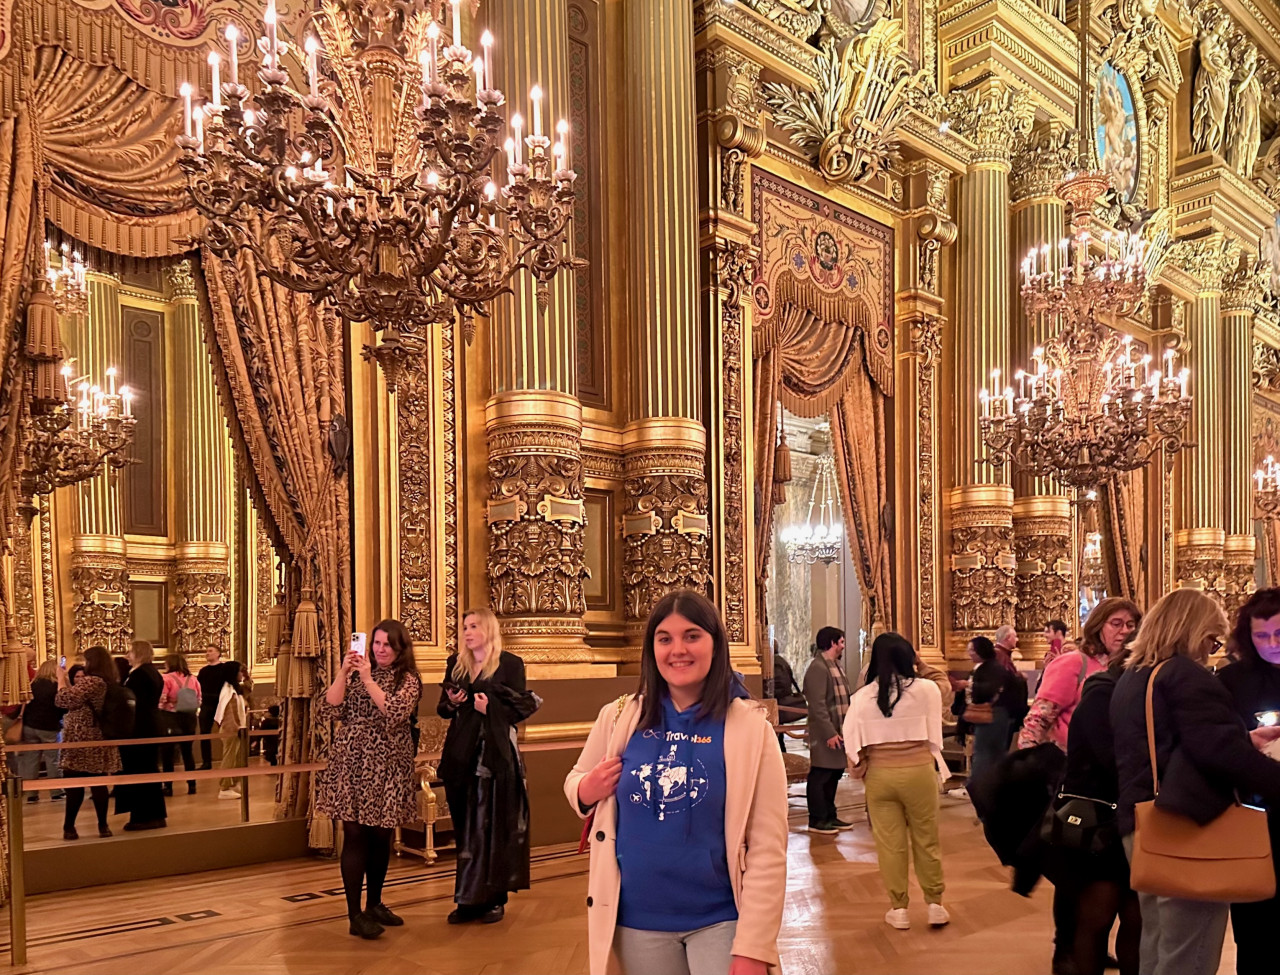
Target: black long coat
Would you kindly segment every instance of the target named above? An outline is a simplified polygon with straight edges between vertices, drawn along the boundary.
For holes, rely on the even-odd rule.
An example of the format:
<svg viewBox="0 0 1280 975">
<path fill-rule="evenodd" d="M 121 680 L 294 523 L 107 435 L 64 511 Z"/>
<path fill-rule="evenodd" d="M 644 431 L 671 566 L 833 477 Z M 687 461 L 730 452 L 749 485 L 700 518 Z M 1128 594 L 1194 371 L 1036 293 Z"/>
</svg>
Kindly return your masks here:
<svg viewBox="0 0 1280 975">
<path fill-rule="evenodd" d="M 136 705 L 133 738 L 159 737 L 160 733 L 158 725 L 158 705 L 163 689 L 163 678 L 154 664 L 144 663 L 130 672 L 123 685 L 135 695 Z M 165 819 L 167 814 L 162 784 L 116 786 L 116 814 L 130 814 L 130 821 L 136 823 L 151 822 Z M 159 765 L 159 746 L 155 744 L 121 746 L 120 751 L 123 774 L 157 773 Z"/>
<path fill-rule="evenodd" d="M 503 651 L 497 670 L 491 678 L 456 682 L 467 692 L 467 699 L 455 709 L 442 686 L 437 713 L 451 722 L 443 748 L 439 775 L 445 786 L 458 849 L 455 900 L 459 905 L 478 906 L 505 902 L 505 893 L 529 887 L 529 808 L 524 766 L 515 742 L 516 726 L 537 710 L 541 700 L 526 690 L 524 664 L 520 657 Z M 486 715 L 474 710 L 474 694 L 485 693 L 490 701 Z M 446 677 L 451 680 L 456 654 L 446 663 Z"/>
</svg>

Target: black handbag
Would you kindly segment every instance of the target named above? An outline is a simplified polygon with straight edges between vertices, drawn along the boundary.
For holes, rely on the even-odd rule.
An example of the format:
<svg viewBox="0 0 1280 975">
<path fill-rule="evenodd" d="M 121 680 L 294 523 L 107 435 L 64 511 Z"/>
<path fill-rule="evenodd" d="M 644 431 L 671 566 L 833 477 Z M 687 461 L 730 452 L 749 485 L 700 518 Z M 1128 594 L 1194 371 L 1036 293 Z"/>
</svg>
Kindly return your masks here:
<svg viewBox="0 0 1280 975">
<path fill-rule="evenodd" d="M 1050 846 L 1094 854 L 1102 853 L 1117 841 L 1116 803 L 1060 792 L 1055 803 L 1047 810 L 1041 829 L 1041 838 Z"/>
</svg>

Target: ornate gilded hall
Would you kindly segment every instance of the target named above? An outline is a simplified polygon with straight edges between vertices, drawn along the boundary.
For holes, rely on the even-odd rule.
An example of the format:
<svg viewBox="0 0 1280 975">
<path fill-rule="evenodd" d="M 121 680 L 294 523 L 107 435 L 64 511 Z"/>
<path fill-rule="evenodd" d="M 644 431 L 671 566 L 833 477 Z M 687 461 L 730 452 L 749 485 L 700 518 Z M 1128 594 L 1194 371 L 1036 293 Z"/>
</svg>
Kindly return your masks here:
<svg viewBox="0 0 1280 975">
<path fill-rule="evenodd" d="M 352 634 L 390 617 L 406 625 L 423 683 L 419 840 L 397 836 L 396 870 L 436 875 L 433 709 L 467 609 L 491 607 L 542 705 L 523 728 L 535 873 L 527 956 L 505 943 L 478 950 L 422 932 L 386 971 L 445 950 L 440 970 L 480 970 L 465 952 L 491 950 L 492 971 L 586 971 L 585 864 L 561 784 L 603 706 L 636 688 L 645 620 L 666 593 L 693 588 L 720 610 L 734 668 L 754 696 L 774 696 L 775 656 L 803 674 L 819 626 L 842 627 L 851 683 L 875 635 L 900 632 L 926 663 L 963 678 L 970 638 L 1014 626 L 1022 671 L 1041 669 L 1048 620 L 1079 624 L 1102 597 L 1123 596 L 1146 608 L 1179 586 L 1204 590 L 1229 613 L 1280 577 L 1280 216 L 1280 5 L 1262 0 L 0 0 L 0 706 L 27 702 L 36 666 L 145 641 L 200 668 L 210 647 L 245 666 L 256 709 L 280 708 L 280 760 L 301 770 L 253 780 L 242 824 L 192 807 L 193 871 L 171 879 L 135 861 L 175 856 L 180 833 L 80 844 L 84 867 L 56 844 L 34 848 L 47 795 L 25 814 L 29 971 L 199 971 L 251 967 L 259 915 L 285 930 L 256 970 L 357 970 L 346 940 L 307 940 L 332 880 L 298 857 L 335 853 L 342 831 L 314 808 L 316 777 L 337 732 L 318 702 L 339 671 Z M 1048 900 L 1015 898 L 970 813 L 944 798 L 944 844 L 975 904 L 939 962 L 925 941 L 866 960 L 807 911 L 813 889 L 842 883 L 823 854 L 790 836 L 796 934 L 782 945 L 785 971 L 1047 971 Z M 117 884 L 128 918 L 165 917 L 164 932 L 78 936 L 104 884 Z M 24 841 L 5 809 L 5 898 Z M 177 930 L 209 950 L 183 956 Z M 848 913 L 864 894 L 829 895 Z"/>
</svg>

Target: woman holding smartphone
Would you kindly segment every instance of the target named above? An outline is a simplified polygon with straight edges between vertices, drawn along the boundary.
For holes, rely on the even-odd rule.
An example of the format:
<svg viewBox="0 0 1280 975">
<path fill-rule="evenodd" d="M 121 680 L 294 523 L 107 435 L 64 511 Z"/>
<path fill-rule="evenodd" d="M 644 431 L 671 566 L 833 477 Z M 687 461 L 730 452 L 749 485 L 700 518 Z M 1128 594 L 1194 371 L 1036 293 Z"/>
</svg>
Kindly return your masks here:
<svg viewBox="0 0 1280 975">
<path fill-rule="evenodd" d="M 591 843 L 587 904 L 591 973 L 722 975 L 763 975 L 780 964 L 777 945 L 786 889 L 787 806 L 785 768 L 770 725 L 732 672 L 727 634 L 715 606 L 697 593 L 681 590 L 661 599 L 650 614 L 643 642 L 639 691 L 602 708 L 580 757 L 564 783 L 567 798 L 581 818 L 593 817 L 586 830 Z"/>
<path fill-rule="evenodd" d="M 1219 672 L 1219 679 L 1230 693 L 1240 717 L 1251 732 L 1261 727 L 1273 727 L 1280 723 L 1280 588 L 1267 588 L 1257 592 L 1239 609 L 1232 639 L 1239 660 Z M 1280 895 L 1263 902 L 1232 905 L 1231 925 L 1237 949 L 1237 975 L 1252 975 L 1276 970 L 1274 935 L 1280 928 Z M 1280 853 L 1280 809 L 1273 806 L 1267 810 L 1273 855 Z M 1280 746 L 1271 746 L 1263 752 L 1272 757 L 1280 756 Z"/>
<path fill-rule="evenodd" d="M 416 818 L 417 807 L 414 791 L 414 753 L 410 733 L 410 717 L 416 712 L 422 691 L 409 633 L 401 622 L 388 618 L 376 625 L 366 647 L 361 633 L 344 659 L 340 671 L 321 701 L 320 715 L 341 722 L 330 751 L 328 768 L 317 774 L 316 812 L 343 821 L 341 868 L 351 934 L 368 940 L 379 937 L 387 926 L 400 926 L 405 922 L 382 903 L 382 890 L 390 860 L 393 829 Z M 361 892 L 367 881 L 367 905 L 361 909 Z"/>
<path fill-rule="evenodd" d="M 529 809 L 523 762 L 516 744 L 516 726 L 536 711 L 541 701 L 527 690 L 523 659 L 503 650 L 498 619 L 489 609 L 476 609 L 463 614 L 460 650 L 448 658 L 437 713 L 450 722 L 443 748 L 438 774 L 445 786 L 458 852 L 454 899 L 458 907 L 447 916 L 450 925 L 479 921 L 486 924 L 502 921 L 509 892 L 529 888 Z"/>
</svg>

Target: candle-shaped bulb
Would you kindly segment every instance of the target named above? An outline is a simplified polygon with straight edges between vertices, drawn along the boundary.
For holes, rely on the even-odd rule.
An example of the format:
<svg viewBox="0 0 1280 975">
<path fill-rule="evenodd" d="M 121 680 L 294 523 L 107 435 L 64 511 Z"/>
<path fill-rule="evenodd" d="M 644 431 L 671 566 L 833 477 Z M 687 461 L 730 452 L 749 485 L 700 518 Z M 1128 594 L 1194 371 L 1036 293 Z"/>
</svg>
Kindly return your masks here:
<svg viewBox="0 0 1280 975">
<path fill-rule="evenodd" d="M 476 86 L 477 104 L 480 104 L 480 95 L 485 86 L 485 69 L 484 62 L 477 58 L 473 63 L 473 68 L 476 79 Z"/>
<path fill-rule="evenodd" d="M 511 119 L 511 124 L 514 135 L 514 165 L 521 165 L 522 151 L 522 144 L 521 133 L 523 125 L 523 121 L 522 116 L 518 113 L 514 113 Z"/>
<path fill-rule="evenodd" d="M 435 189 L 439 183 L 439 176 L 437 172 L 432 170 L 427 173 L 426 180 L 428 187 Z"/>
<path fill-rule="evenodd" d="M 488 181 L 485 186 L 484 190 L 486 198 L 492 202 L 496 197 L 497 187 L 493 181 Z"/>
<path fill-rule="evenodd" d="M 239 31 L 235 24 L 229 24 L 224 33 L 228 46 L 230 82 L 233 86 L 238 85 L 238 47 Z"/>
<path fill-rule="evenodd" d="M 570 128 L 567 120 L 561 119 L 557 124 L 557 133 L 559 136 L 559 140 L 563 148 L 563 154 L 564 158 L 562 164 L 563 168 L 570 169 L 569 138 L 569 134 Z"/>
<path fill-rule="evenodd" d="M 451 0 L 452 8 L 453 40 L 454 47 L 462 47 L 461 30 L 461 0 Z"/>
<path fill-rule="evenodd" d="M 535 84 L 530 91 L 530 98 L 533 109 L 531 134 L 536 137 L 541 136 L 541 105 L 543 96 L 543 92 L 539 85 Z"/>
<path fill-rule="evenodd" d="M 191 139 L 193 130 L 192 115 L 192 87 L 189 83 L 183 82 L 179 90 L 183 100 L 184 120 L 184 136 Z M 48 248 L 48 244 L 46 244 L 46 252 Z"/>
<path fill-rule="evenodd" d="M 212 92 L 213 104 L 215 108 L 221 106 L 221 89 L 220 74 L 221 56 L 218 52 L 214 51 L 209 53 L 207 61 L 210 66 L 212 75 Z"/>
<path fill-rule="evenodd" d="M 312 98 L 319 98 L 319 78 L 318 55 L 320 44 L 318 39 L 310 35 L 306 40 L 304 45 L 308 58 L 309 91 Z"/>
<path fill-rule="evenodd" d="M 491 55 L 491 51 L 494 40 L 493 36 L 487 28 L 482 34 L 480 40 L 483 51 L 484 77 L 492 88 L 494 80 L 492 70 Z"/>
</svg>

